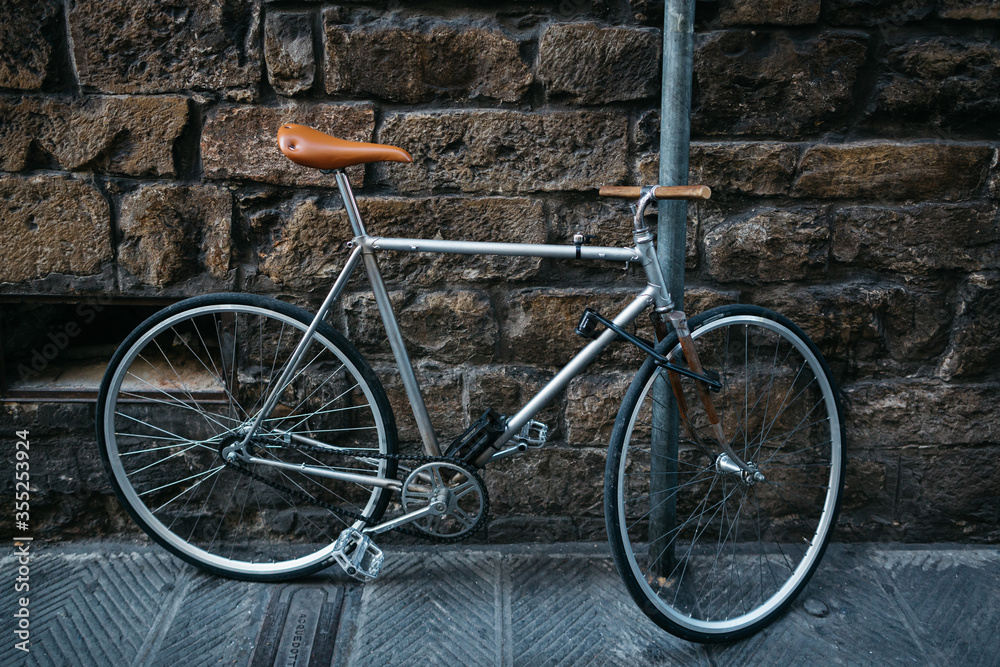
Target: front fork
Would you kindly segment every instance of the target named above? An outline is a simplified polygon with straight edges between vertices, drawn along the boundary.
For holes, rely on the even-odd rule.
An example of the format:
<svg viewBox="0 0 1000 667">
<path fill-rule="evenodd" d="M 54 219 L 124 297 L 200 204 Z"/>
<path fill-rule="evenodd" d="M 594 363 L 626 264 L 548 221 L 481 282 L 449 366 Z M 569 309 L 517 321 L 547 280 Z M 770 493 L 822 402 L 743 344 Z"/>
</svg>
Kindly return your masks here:
<svg viewBox="0 0 1000 667">
<path fill-rule="evenodd" d="M 669 322 L 677 334 L 682 353 L 692 374 L 705 377 L 705 371 L 698 356 L 696 347 L 690 331 L 685 313 L 677 310 L 670 310 L 663 313 L 653 312 L 650 316 L 658 342 L 666 338 L 668 332 L 665 320 Z M 751 479 L 761 481 L 761 473 L 753 466 L 746 463 L 732 448 L 726 436 L 722 421 L 715 407 L 710 388 L 705 382 L 695 379 L 695 383 L 713 436 L 719 444 L 725 456 Z M 689 438 L 692 442 L 704 444 L 689 418 L 689 407 L 684 393 L 680 374 L 669 368 L 665 368 L 672 391 L 676 400 L 679 417 L 684 424 Z"/>
<path fill-rule="evenodd" d="M 702 378 L 709 379 L 702 368 L 685 314 L 676 309 L 666 287 L 653 242 L 653 236 L 644 219 L 644 212 L 647 206 L 656 201 L 655 186 L 646 186 L 641 189 L 641 196 L 634 209 L 634 237 L 649 284 L 658 287 L 655 299 L 656 308 L 651 317 L 658 341 L 667 337 L 667 327 L 664 320 L 668 321 L 677 333 L 682 352 L 687 362 L 687 376 L 693 377 L 714 437 L 731 462 L 751 478 L 759 480 L 757 470 L 745 462 L 735 453 L 727 440 L 721 419 L 714 405 L 709 386 Z M 666 364 L 661 364 L 667 372 L 671 387 L 677 402 L 679 417 L 683 420 L 689 436 L 693 442 L 704 445 L 688 418 L 689 410 L 681 385 L 681 374 Z"/>
</svg>

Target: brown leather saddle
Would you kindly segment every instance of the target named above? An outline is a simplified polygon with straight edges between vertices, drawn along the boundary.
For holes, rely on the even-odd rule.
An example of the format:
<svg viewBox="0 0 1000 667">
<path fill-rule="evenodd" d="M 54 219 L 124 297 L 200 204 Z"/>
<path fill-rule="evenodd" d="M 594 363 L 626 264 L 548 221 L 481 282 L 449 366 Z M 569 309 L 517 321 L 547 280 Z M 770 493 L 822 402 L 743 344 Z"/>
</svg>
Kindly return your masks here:
<svg viewBox="0 0 1000 667">
<path fill-rule="evenodd" d="M 285 124 L 279 128 L 277 136 L 280 149 L 284 155 L 297 164 L 324 170 L 335 170 L 358 164 L 383 161 L 391 161 L 408 163 L 412 162 L 412 157 L 407 151 L 394 146 L 350 141 L 337 138 L 306 126 L 295 124 Z"/>
</svg>

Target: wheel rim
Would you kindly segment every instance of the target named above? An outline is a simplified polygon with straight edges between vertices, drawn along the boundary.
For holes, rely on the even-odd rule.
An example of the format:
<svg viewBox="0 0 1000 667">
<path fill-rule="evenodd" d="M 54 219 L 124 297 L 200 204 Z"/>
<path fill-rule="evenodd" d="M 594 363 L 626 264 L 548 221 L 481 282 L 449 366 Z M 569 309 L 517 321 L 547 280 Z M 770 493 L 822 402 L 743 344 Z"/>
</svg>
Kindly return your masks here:
<svg viewBox="0 0 1000 667">
<path fill-rule="evenodd" d="M 104 439 L 113 480 L 134 515 L 153 537 L 184 558 L 240 576 L 279 576 L 318 567 L 329 559 L 338 532 L 353 521 L 299 497 L 335 504 L 361 516 L 371 516 L 384 491 L 264 466 L 250 467 L 259 479 L 226 466 L 219 451 L 241 437 L 240 429 L 247 425 L 308 325 L 286 314 L 252 305 L 220 304 L 180 311 L 150 328 L 127 350 L 110 381 L 104 413 Z M 262 425 L 271 435 L 255 440 L 255 454 L 260 458 L 385 476 L 389 464 L 383 459 L 364 459 L 308 449 L 284 434 L 303 436 L 353 450 L 387 453 L 387 430 L 375 396 L 356 364 L 327 337 L 318 332 L 271 418 Z"/>
<path fill-rule="evenodd" d="M 764 317 L 745 315 L 720 318 L 694 331 L 703 365 L 720 373 L 725 388 L 714 396 L 729 442 L 738 455 L 758 466 L 765 481 L 752 483 L 712 442 L 693 383 L 684 383 L 691 427 L 696 439 L 682 424 L 680 454 L 675 458 L 676 482 L 651 469 L 654 427 L 649 418 L 650 405 L 672 394 L 665 371 L 658 369 L 644 386 L 627 427 L 617 481 L 618 522 L 628 567 L 646 598 L 673 623 L 689 631 L 714 635 L 738 632 L 778 612 L 805 585 L 821 555 L 838 506 L 842 461 L 840 421 L 832 386 L 820 360 L 806 342 L 787 327 Z M 670 496 L 676 501 L 675 518 L 669 518 Z M 680 356 L 679 346 L 669 353 L 676 359 Z M 743 350 L 742 363 L 732 352 Z M 744 343 L 731 334 L 745 334 Z"/>
</svg>

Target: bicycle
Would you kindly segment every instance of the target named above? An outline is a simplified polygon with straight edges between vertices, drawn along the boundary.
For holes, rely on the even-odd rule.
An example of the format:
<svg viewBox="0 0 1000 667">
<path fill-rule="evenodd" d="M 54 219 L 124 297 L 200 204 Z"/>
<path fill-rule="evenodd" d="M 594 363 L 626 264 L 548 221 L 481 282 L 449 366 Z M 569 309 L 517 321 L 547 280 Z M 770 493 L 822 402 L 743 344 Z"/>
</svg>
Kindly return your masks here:
<svg viewBox="0 0 1000 667">
<path fill-rule="evenodd" d="M 611 437 L 605 476 L 605 515 L 615 565 L 635 602 L 659 626 L 685 639 L 702 642 L 728 641 L 756 632 L 783 612 L 808 582 L 823 555 L 838 512 L 844 480 L 844 426 L 836 388 L 821 353 L 801 329 L 779 314 L 754 306 L 728 304 L 687 319 L 667 294 L 643 211 L 657 198 L 708 199 L 707 186 L 604 187 L 600 194 L 636 199 L 633 248 L 595 247 L 578 234 L 571 246 L 373 237 L 366 232 L 344 168 L 368 162 L 413 160 L 403 148 L 343 141 L 291 123 L 278 130 L 279 148 L 294 162 L 334 173 L 354 236 L 346 263 L 316 314 L 264 296 L 237 293 L 200 296 L 171 305 L 147 319 L 119 346 L 103 378 L 97 406 L 97 433 L 103 460 L 116 494 L 137 524 L 157 542 L 184 560 L 218 575 L 271 582 L 312 573 L 337 562 L 347 574 L 364 581 L 378 576 L 384 557 L 372 538 L 393 529 L 445 542 L 466 538 L 486 522 L 490 503 L 480 470 L 489 463 L 546 444 L 549 429 L 533 417 L 611 343 L 623 340 L 647 354 L 622 402 Z M 587 308 L 575 331 L 589 341 L 519 412 L 506 417 L 490 409 L 444 449 L 438 442 L 375 258 L 380 251 L 522 256 L 636 263 L 647 279 L 632 302 L 611 319 Z M 421 437 L 423 455 L 400 454 L 394 416 L 378 377 L 352 344 L 324 320 L 359 264 L 363 264 Z M 658 340 L 647 341 L 626 330 L 647 309 Z M 390 518 L 384 518 L 393 495 L 399 495 Z"/>
</svg>

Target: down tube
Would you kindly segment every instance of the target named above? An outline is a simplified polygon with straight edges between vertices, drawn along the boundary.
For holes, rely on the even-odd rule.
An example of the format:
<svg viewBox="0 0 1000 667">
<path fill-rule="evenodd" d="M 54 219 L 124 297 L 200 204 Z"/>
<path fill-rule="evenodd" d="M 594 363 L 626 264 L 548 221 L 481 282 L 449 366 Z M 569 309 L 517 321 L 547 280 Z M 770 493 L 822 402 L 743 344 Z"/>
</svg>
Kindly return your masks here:
<svg viewBox="0 0 1000 667">
<path fill-rule="evenodd" d="M 541 409 L 566 388 L 570 381 L 582 372 L 617 336 L 612 330 L 605 330 L 599 337 L 584 348 L 565 366 L 557 374 L 547 385 L 518 412 L 509 419 L 506 429 L 494 446 L 499 447 L 519 433 L 522 427 L 532 419 Z M 657 287 L 649 286 L 612 320 L 617 326 L 624 327 L 631 323 L 648 307 L 654 303 L 654 297 L 657 292 Z"/>
</svg>

